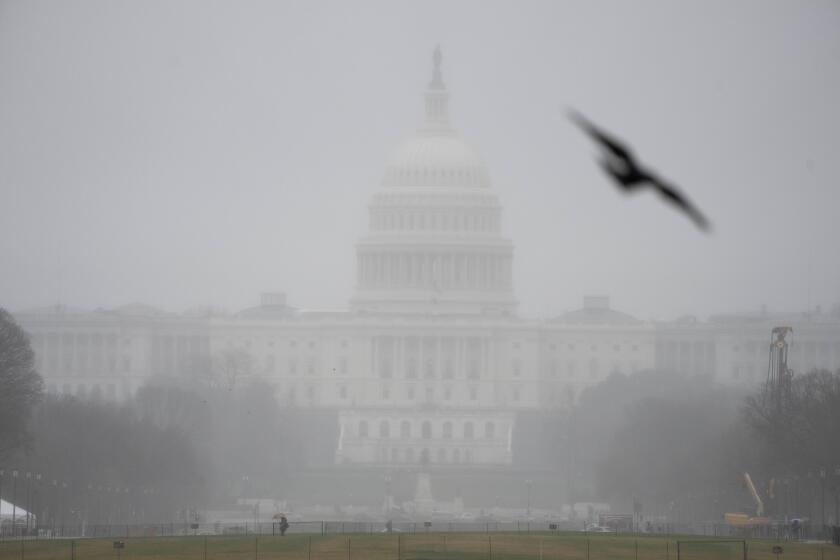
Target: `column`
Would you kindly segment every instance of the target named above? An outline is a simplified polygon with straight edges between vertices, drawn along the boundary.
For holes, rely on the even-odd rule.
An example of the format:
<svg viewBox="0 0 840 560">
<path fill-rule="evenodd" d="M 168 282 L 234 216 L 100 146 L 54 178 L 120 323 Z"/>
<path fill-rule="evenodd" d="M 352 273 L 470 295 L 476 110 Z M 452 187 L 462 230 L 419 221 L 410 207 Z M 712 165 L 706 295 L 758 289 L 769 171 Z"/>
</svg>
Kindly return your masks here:
<svg viewBox="0 0 840 560">
<path fill-rule="evenodd" d="M 378 378 L 378 357 L 377 338 L 375 335 L 371 337 L 371 368 L 370 368 L 374 378 Z"/>
</svg>

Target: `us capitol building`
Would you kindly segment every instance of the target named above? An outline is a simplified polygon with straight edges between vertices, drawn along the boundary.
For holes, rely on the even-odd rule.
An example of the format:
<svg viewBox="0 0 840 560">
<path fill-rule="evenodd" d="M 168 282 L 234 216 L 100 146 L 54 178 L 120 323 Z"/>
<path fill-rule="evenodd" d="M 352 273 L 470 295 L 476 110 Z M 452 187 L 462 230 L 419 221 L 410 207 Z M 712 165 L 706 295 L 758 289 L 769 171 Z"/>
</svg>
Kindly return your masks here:
<svg viewBox="0 0 840 560">
<path fill-rule="evenodd" d="M 516 422 L 527 413 L 569 408 L 583 389 L 613 374 L 658 369 L 680 374 L 705 374 L 730 384 L 761 383 L 766 373 L 770 329 L 780 323 L 795 327 L 789 362 L 798 373 L 815 367 L 840 369 L 840 309 L 781 316 L 765 313 L 713 317 L 705 323 L 688 317 L 662 323 L 646 322 L 612 309 L 607 296 L 585 296 L 582 308 L 546 321 L 518 317 L 513 278 L 514 246 L 502 233 L 502 208 L 482 159 L 450 125 L 449 94 L 442 79 L 440 51 L 435 51 L 433 76 L 425 93 L 425 123 L 395 150 L 385 169 L 382 185 L 369 202 L 369 229 L 357 244 L 356 288 L 348 309 L 341 312 L 297 311 L 281 293 L 263 294 L 261 305 L 232 314 L 169 314 L 141 304 L 88 312 L 59 305 L 15 314 L 32 338 L 38 366 L 49 391 L 91 398 L 122 399 L 154 376 L 191 376 L 198 370 L 233 361 L 242 379 L 261 378 L 273 385 L 281 405 L 333 411 L 337 427 L 335 467 L 419 465 L 454 468 L 458 466 L 509 468 L 515 464 Z"/>
</svg>

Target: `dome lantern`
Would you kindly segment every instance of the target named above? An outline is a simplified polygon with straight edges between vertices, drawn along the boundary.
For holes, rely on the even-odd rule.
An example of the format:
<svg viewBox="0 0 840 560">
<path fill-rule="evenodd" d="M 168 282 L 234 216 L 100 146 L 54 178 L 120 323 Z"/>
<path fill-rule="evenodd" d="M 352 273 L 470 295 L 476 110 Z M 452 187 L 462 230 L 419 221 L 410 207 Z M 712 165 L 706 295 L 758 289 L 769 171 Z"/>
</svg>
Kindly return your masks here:
<svg viewBox="0 0 840 560">
<path fill-rule="evenodd" d="M 441 67 L 442 57 L 441 49 L 438 45 L 433 52 L 433 62 L 434 66 L 432 79 L 428 86 L 425 96 L 425 118 L 427 127 L 449 129 L 448 110 L 448 93 L 442 79 Z"/>
</svg>

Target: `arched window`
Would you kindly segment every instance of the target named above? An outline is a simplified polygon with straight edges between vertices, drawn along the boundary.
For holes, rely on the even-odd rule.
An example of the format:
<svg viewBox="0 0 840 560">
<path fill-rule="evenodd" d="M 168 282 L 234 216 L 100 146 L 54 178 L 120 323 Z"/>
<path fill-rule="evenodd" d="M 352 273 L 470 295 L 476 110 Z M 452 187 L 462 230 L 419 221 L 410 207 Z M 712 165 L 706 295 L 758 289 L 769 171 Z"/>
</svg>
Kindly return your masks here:
<svg viewBox="0 0 840 560">
<path fill-rule="evenodd" d="M 368 425 L 367 421 L 363 420 L 361 420 L 359 424 L 359 430 L 358 428 L 359 437 L 362 438 L 367 438 L 368 436 Z"/>
<path fill-rule="evenodd" d="M 411 426 L 408 420 L 403 420 L 400 425 L 400 438 L 411 438 Z"/>
<path fill-rule="evenodd" d="M 485 437 L 489 439 L 492 439 L 495 435 L 495 426 L 493 422 L 488 421 L 485 425 Z"/>
<path fill-rule="evenodd" d="M 464 438 L 467 439 L 472 439 L 474 436 L 474 426 L 472 422 L 466 422 L 464 425 Z"/>
<path fill-rule="evenodd" d="M 381 420 L 379 427 L 379 434 L 380 438 L 386 438 L 390 437 L 390 426 L 387 420 Z"/>
<path fill-rule="evenodd" d="M 421 452 L 420 457 L 420 463 L 425 465 L 429 463 L 430 461 L 430 453 L 428 448 L 424 448 Z"/>
<path fill-rule="evenodd" d="M 431 423 L 427 420 L 422 423 L 422 438 L 425 439 L 430 439 L 431 437 L 432 428 L 431 427 Z"/>
<path fill-rule="evenodd" d="M 452 422 L 448 421 L 446 421 L 443 425 L 443 438 L 446 439 L 451 439 L 453 434 L 452 426 Z"/>
</svg>

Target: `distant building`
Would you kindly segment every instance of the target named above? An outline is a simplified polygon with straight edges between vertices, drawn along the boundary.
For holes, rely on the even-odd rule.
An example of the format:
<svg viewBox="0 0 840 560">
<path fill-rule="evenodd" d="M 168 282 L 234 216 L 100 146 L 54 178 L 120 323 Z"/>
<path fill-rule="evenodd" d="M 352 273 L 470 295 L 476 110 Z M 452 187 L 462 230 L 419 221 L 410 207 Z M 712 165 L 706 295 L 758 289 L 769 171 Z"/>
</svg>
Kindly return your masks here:
<svg viewBox="0 0 840 560">
<path fill-rule="evenodd" d="M 759 383 L 765 376 L 770 329 L 781 322 L 795 327 L 789 364 L 799 372 L 816 367 L 840 369 L 840 313 L 775 317 L 770 315 L 713 317 L 708 323 L 686 318 L 664 323 L 646 322 L 612 309 L 606 296 L 587 296 L 582 308 L 547 321 L 523 319 L 517 315 L 513 281 L 513 243 L 501 235 L 501 206 L 491 187 L 488 171 L 479 156 L 449 125 L 448 93 L 440 72 L 440 55 L 436 53 L 433 77 L 425 94 L 425 123 L 395 151 L 387 165 L 381 187 L 370 202 L 369 232 L 358 241 L 356 287 L 348 310 L 339 312 L 303 312 L 289 306 L 283 294 L 265 294 L 260 305 L 232 315 L 201 311 L 175 315 L 137 304 L 109 310 L 83 311 L 57 306 L 18 313 L 16 317 L 32 336 L 38 368 L 51 392 L 107 399 L 125 398 L 153 376 L 188 376 L 198 381 L 212 371 L 228 384 L 258 377 L 274 385 L 279 402 L 334 411 L 339 433 L 334 460 L 339 465 L 504 467 L 514 465 L 513 441 L 518 414 L 568 407 L 584 389 L 612 375 L 656 368 L 682 374 L 710 375 L 726 383 Z"/>
</svg>

